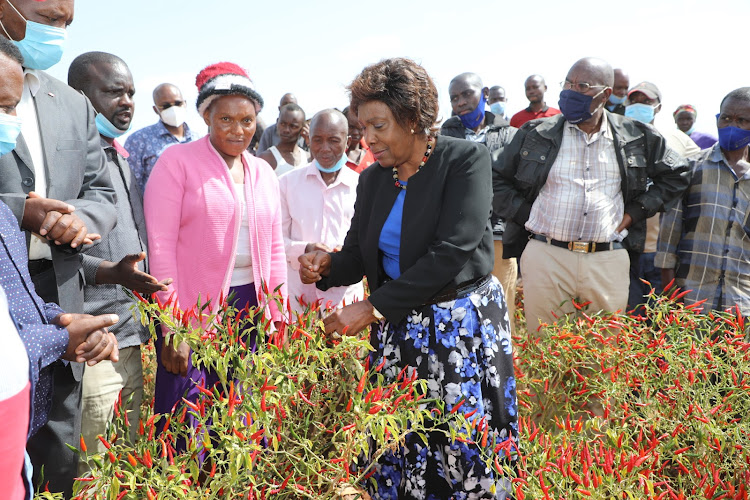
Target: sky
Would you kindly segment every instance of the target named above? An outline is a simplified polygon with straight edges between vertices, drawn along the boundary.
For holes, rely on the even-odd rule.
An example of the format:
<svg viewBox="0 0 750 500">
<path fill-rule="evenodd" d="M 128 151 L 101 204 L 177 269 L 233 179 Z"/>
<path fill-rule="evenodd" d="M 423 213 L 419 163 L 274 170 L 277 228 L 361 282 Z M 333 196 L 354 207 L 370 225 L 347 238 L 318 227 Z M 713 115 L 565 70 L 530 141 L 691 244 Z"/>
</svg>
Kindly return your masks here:
<svg viewBox="0 0 750 500">
<path fill-rule="evenodd" d="M 663 108 L 656 118 L 657 127 L 674 127 L 672 113 L 679 104 L 690 103 L 698 108 L 697 130 L 716 133 L 715 118 L 722 97 L 735 88 L 750 85 L 746 20 L 750 17 L 750 0 L 631 0 L 618 2 L 569 0 L 486 1 L 482 2 L 383 0 L 364 2 L 329 0 L 306 1 L 212 0 L 75 0 L 75 15 L 62 61 L 48 71 L 65 82 L 70 62 L 78 55 L 95 49 L 116 54 L 129 64 L 136 86 L 136 108 L 131 132 L 157 121 L 150 92 L 161 82 L 178 84 L 189 104 L 188 125 L 202 133 L 207 129 L 195 110 L 195 76 L 205 65 L 227 60 L 245 67 L 267 104 L 260 115 L 267 124 L 275 122 L 279 100 L 285 92 L 293 92 L 309 117 L 323 108 L 347 106 L 346 85 L 367 65 L 389 57 L 410 57 L 424 66 L 439 90 L 442 120 L 451 116 L 447 85 L 454 76 L 467 71 L 478 72 L 486 86 L 503 85 L 508 95 L 508 116 L 527 106 L 523 85 L 527 76 L 538 73 L 547 79 L 547 104 L 557 108 L 561 82 L 572 64 L 581 57 L 598 56 L 629 72 L 632 86 L 645 79 L 654 82 L 663 94 Z"/>
</svg>

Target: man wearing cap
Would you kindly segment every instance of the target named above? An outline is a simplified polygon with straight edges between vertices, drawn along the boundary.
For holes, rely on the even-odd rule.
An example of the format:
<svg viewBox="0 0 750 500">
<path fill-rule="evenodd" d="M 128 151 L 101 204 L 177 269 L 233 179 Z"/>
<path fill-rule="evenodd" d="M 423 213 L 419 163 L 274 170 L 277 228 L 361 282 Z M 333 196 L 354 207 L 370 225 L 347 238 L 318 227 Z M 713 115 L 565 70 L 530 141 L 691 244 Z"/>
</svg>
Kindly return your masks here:
<svg viewBox="0 0 750 500">
<path fill-rule="evenodd" d="M 647 220 L 646 242 L 642 254 L 631 249 L 630 254 L 631 263 L 630 272 L 630 289 L 628 303 L 628 310 L 644 303 L 644 296 L 650 293 L 652 287 L 657 294 L 662 293 L 661 271 L 654 266 L 659 228 L 660 214 L 656 214 Z M 644 81 L 633 87 L 628 93 L 628 104 L 625 109 L 625 116 L 653 126 L 656 114 L 662 109 L 661 100 L 661 92 L 655 84 Z M 661 132 L 667 142 L 667 146 L 684 158 L 689 158 L 699 153 L 700 149 L 688 136 L 675 128 L 670 127 Z"/>
<path fill-rule="evenodd" d="M 704 308 L 719 311 L 737 306 L 744 317 L 750 315 L 750 243 L 747 221 L 750 217 L 750 86 L 731 91 L 722 101 L 717 121 L 718 143 L 701 153 L 690 162 L 691 176 L 690 184 L 676 206 L 663 215 L 655 264 L 662 270 L 662 279 L 667 282 L 675 278 L 675 285 L 688 292 L 683 299 L 687 305 L 706 299 Z"/>
<path fill-rule="evenodd" d="M 560 97 L 562 115 L 532 122 L 520 129 L 505 151 L 505 162 L 499 173 L 500 215 L 507 219 L 503 243 L 505 257 L 520 257 L 524 276 L 524 305 L 530 332 L 543 323 L 553 323 L 562 315 L 577 311 L 571 301 L 590 301 L 589 312 L 624 310 L 628 296 L 629 268 L 628 248 L 641 252 L 645 243 L 646 219 L 672 203 L 688 185 L 685 161 L 667 146 L 663 137 L 650 126 L 607 112 L 604 107 L 612 91 L 614 76 L 611 66 L 601 59 L 585 58 L 575 63 L 568 72 Z"/>
<path fill-rule="evenodd" d="M 155 88 L 152 95 L 154 104 L 152 109 L 159 117 L 159 121 L 155 124 L 136 131 L 128 137 L 124 145 L 129 154 L 127 160 L 135 177 L 138 189 L 143 197 L 146 183 L 156 162 L 165 149 L 174 144 L 190 142 L 200 137 L 191 130 L 186 122 L 187 112 L 187 105 L 179 88 L 171 83 L 162 83 Z"/>
<path fill-rule="evenodd" d="M 702 149 L 706 149 L 710 148 L 717 142 L 717 138 L 713 135 L 695 130 L 695 124 L 697 117 L 697 111 L 694 106 L 688 104 L 679 106 L 674 112 L 673 117 L 678 129 L 686 134 Z"/>
</svg>

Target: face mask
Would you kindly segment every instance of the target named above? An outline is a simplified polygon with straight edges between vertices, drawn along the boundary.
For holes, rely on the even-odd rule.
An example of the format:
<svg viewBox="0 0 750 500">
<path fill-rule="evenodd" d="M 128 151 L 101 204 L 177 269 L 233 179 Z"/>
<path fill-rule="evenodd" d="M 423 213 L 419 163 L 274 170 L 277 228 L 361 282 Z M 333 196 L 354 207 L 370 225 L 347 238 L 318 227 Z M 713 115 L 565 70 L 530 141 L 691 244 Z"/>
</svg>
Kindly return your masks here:
<svg viewBox="0 0 750 500">
<path fill-rule="evenodd" d="M 695 129 L 695 125 L 693 125 L 689 130 L 685 132 L 689 137 L 692 133 L 693 133 Z"/>
<path fill-rule="evenodd" d="M 21 119 L 15 116 L 4 114 L 0 114 L 0 156 L 10 153 L 16 146 L 16 142 L 21 130 Z"/>
<path fill-rule="evenodd" d="M 182 125 L 186 120 L 187 112 L 186 107 L 182 106 L 172 106 L 165 110 L 161 111 L 160 115 L 161 121 L 167 125 L 174 127 L 178 127 Z"/>
<path fill-rule="evenodd" d="M 67 35 L 66 29 L 46 25 L 26 20 L 12 3 L 8 2 L 18 15 L 26 21 L 26 30 L 24 39 L 19 41 L 13 41 L 2 23 L 0 25 L 8 38 L 17 46 L 23 56 L 25 68 L 45 70 L 53 66 L 61 60 Z"/>
<path fill-rule="evenodd" d="M 494 103 L 490 105 L 490 109 L 492 113 L 496 115 L 501 117 L 505 115 L 506 102 L 499 101 Z"/>
<path fill-rule="evenodd" d="M 567 121 L 572 124 L 577 124 L 586 121 L 592 117 L 592 113 L 590 110 L 591 102 L 602 93 L 606 88 L 594 96 L 591 96 L 574 91 L 571 89 L 561 91 L 558 104 L 561 111 Z"/>
<path fill-rule="evenodd" d="M 480 125 L 484 119 L 485 115 L 485 110 L 486 100 L 483 93 L 481 93 L 480 101 L 477 106 L 472 112 L 465 115 L 460 115 L 459 117 L 464 127 L 468 129 L 473 129 Z"/>
<path fill-rule="evenodd" d="M 615 105 L 623 104 L 626 100 L 627 99 L 627 95 L 620 97 L 616 96 L 614 93 L 610 95 L 609 99 L 610 103 L 614 104 Z"/>
<path fill-rule="evenodd" d="M 727 151 L 735 151 L 743 148 L 750 144 L 750 130 L 747 130 L 732 126 L 723 127 L 718 129 L 718 141 L 721 148 Z"/>
<path fill-rule="evenodd" d="M 638 103 L 636 104 L 631 104 L 625 108 L 625 116 L 634 119 L 643 123 L 650 123 L 654 120 L 655 110 L 652 106 L 646 104 Z"/>
<path fill-rule="evenodd" d="M 115 139 L 121 136 L 127 132 L 130 128 L 130 126 L 125 130 L 121 130 L 115 127 L 103 114 L 99 113 L 96 115 L 95 122 L 98 130 L 100 134 L 106 137 L 110 138 Z"/>
<path fill-rule="evenodd" d="M 323 167 L 317 160 L 313 160 L 315 165 L 318 170 L 325 173 L 331 173 L 338 172 L 346 164 L 348 159 L 346 154 L 343 154 L 339 161 L 331 167 L 327 168 Z"/>
</svg>

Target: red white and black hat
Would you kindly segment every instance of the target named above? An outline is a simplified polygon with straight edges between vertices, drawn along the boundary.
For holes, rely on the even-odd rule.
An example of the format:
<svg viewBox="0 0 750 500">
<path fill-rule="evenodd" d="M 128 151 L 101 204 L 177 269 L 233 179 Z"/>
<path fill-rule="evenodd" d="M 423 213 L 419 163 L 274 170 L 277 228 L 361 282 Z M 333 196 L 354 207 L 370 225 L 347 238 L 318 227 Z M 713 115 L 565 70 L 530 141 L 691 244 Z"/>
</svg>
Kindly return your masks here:
<svg viewBox="0 0 750 500">
<path fill-rule="evenodd" d="M 201 116 L 212 102 L 219 97 L 227 95 L 242 95 L 255 102 L 256 112 L 260 112 L 264 104 L 263 100 L 256 90 L 252 81 L 243 68 L 233 63 L 223 62 L 207 66 L 196 76 L 196 85 L 199 91 L 196 107 Z"/>
</svg>

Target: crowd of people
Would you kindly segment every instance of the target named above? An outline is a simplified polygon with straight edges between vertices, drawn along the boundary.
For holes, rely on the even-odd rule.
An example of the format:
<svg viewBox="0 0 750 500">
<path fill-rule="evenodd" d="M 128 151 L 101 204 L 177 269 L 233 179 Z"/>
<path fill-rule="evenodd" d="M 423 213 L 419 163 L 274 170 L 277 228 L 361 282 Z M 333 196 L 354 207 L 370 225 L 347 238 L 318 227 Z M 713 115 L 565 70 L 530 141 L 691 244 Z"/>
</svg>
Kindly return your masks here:
<svg viewBox="0 0 750 500">
<path fill-rule="evenodd" d="M 648 80 L 631 86 L 627 73 L 593 57 L 574 62 L 562 84 L 558 110 L 546 104 L 544 77 L 531 74 L 524 83 L 529 107 L 507 119 L 503 86 L 486 87 L 477 73 L 459 73 L 448 86 L 452 116 L 438 126 L 438 90 L 424 67 L 406 58 L 393 58 L 368 66 L 348 84 L 349 106 L 321 110 L 309 117 L 290 92 L 280 98 L 278 119 L 270 127 L 260 127 L 258 114 L 266 103 L 244 68 L 232 63 L 211 64 L 196 75 L 197 109 L 209 131 L 200 138 L 184 123 L 188 105 L 178 87 L 166 82 L 153 89 L 153 109 L 159 121 L 118 142 L 131 128 L 136 88 L 128 64 L 114 54 L 93 51 L 78 56 L 69 67 L 67 85 L 44 72 L 60 60 L 74 1 L 0 1 L 0 261 L 0 336 L 0 415 L 3 419 L 0 488 L 5 499 L 29 498 L 34 483 L 70 497 L 74 478 L 88 471 L 75 451 L 81 437 L 95 453 L 120 396 L 133 424 L 129 439 L 135 440 L 143 387 L 141 346 L 149 340 L 148 329 L 132 317 L 129 291 L 174 298 L 180 308 L 229 296 L 237 307 L 260 306 L 278 326 L 288 313 L 263 297 L 261 282 L 299 313 L 315 302 L 322 306 L 326 336 L 371 330 L 372 362 L 394 379 L 405 367 L 427 381 L 429 396 L 487 423 L 498 442 L 518 439 L 512 336 L 517 282 L 523 281 L 525 314 L 530 335 L 544 335 L 544 326 L 578 310 L 572 300 L 586 301 L 590 311 L 632 310 L 669 281 L 689 291 L 683 300 L 717 310 L 737 306 L 744 315 L 750 314 L 750 86 L 734 90 L 717 103 L 717 137 L 695 130 L 696 108 L 686 104 L 673 111 L 675 127 L 659 131 L 652 125 L 663 104 L 660 89 Z M 376 499 L 506 498 L 510 485 L 483 465 L 474 446 L 433 434 L 426 441 L 410 438 L 379 461 L 368 492 Z M 189 346 L 158 341 L 154 411 L 168 414 L 182 398 L 197 398 L 196 384 L 214 384 L 218 375 L 192 364 Z"/>
</svg>

